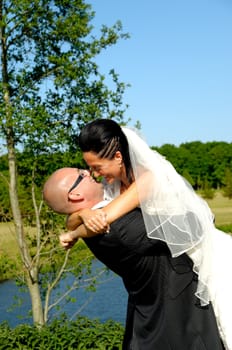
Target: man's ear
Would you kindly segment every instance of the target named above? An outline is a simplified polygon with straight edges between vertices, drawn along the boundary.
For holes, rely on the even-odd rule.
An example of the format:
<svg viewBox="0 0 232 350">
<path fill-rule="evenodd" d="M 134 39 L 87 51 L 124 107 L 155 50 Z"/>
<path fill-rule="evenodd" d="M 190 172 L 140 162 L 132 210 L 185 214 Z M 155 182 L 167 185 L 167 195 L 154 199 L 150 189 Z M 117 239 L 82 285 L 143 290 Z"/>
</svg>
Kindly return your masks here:
<svg viewBox="0 0 232 350">
<path fill-rule="evenodd" d="M 82 194 L 78 192 L 75 193 L 75 189 L 73 192 L 72 190 L 69 194 L 68 192 L 68 199 L 73 202 L 82 201 L 84 198 Z"/>
</svg>

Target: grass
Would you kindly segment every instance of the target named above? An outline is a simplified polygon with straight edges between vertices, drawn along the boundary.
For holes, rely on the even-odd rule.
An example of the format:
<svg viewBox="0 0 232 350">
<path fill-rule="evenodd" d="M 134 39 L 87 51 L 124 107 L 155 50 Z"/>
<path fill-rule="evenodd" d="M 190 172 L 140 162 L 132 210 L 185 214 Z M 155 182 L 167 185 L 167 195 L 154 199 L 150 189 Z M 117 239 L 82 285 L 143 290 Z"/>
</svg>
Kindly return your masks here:
<svg viewBox="0 0 232 350">
<path fill-rule="evenodd" d="M 221 192 L 217 191 L 213 199 L 211 199 L 207 200 L 208 204 L 210 207 L 212 211 L 215 216 L 215 224 L 218 226 L 228 225 L 232 225 L 232 199 L 229 199 L 223 196 Z"/>
<path fill-rule="evenodd" d="M 210 207 L 215 216 L 216 225 L 220 227 L 221 226 L 232 225 L 232 200 L 226 198 L 219 192 L 217 192 L 213 199 L 207 200 Z M 3 254 L 6 254 L 11 257 L 15 257 L 19 252 L 15 235 L 14 229 L 14 225 L 11 223 L 0 223 L 0 259 Z"/>
<path fill-rule="evenodd" d="M 19 252 L 18 246 L 13 223 L 0 223 L 0 256 L 4 255 L 2 254 L 7 254 L 8 256 L 15 257 Z"/>
</svg>

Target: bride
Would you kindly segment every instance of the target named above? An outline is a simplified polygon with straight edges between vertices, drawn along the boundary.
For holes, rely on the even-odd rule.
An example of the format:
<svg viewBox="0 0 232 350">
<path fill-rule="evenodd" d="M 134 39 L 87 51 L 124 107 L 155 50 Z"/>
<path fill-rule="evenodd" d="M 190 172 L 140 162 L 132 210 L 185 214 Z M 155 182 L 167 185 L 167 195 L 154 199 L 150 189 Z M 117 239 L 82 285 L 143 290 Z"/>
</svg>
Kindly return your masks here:
<svg viewBox="0 0 232 350">
<path fill-rule="evenodd" d="M 84 126 L 79 136 L 79 143 L 84 159 L 90 168 L 94 177 L 102 177 L 105 185 L 105 199 L 112 201 L 107 206 L 100 210 L 94 211 L 83 211 L 82 218 L 85 225 L 97 234 L 106 229 L 111 222 L 137 206 L 141 207 L 148 237 L 166 242 L 173 257 L 186 253 L 190 256 L 193 262 L 194 270 L 198 276 L 198 284 L 196 295 L 201 306 L 206 306 L 210 301 L 213 305 L 219 329 L 226 350 L 232 350 L 232 328 L 231 324 L 232 304 L 232 284 L 231 273 L 232 237 L 216 229 L 212 212 L 205 201 L 197 195 L 188 182 L 180 175 L 176 171 L 170 162 L 157 152 L 150 149 L 146 142 L 132 129 L 121 127 L 113 120 L 105 119 L 98 119 Z M 75 215 L 71 215 L 67 221 L 67 226 L 70 230 L 75 228 Z"/>
</svg>

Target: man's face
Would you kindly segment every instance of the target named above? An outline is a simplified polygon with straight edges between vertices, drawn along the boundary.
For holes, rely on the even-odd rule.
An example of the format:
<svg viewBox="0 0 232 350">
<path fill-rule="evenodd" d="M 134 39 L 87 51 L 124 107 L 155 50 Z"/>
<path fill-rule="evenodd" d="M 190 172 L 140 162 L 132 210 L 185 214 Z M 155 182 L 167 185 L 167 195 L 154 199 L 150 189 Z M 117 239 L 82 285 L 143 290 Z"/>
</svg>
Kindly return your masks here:
<svg viewBox="0 0 232 350">
<path fill-rule="evenodd" d="M 80 169 L 79 171 L 77 170 L 76 178 L 72 178 L 72 182 L 69 183 L 70 187 L 68 191 L 68 196 L 70 201 L 75 201 L 77 206 L 78 202 L 79 202 L 79 206 L 84 205 L 86 205 L 86 203 L 89 203 L 90 207 L 93 205 L 93 202 L 100 201 L 103 199 L 103 187 L 102 183 L 99 183 L 91 176 L 89 171 Z"/>
<path fill-rule="evenodd" d="M 43 197 L 49 207 L 58 213 L 65 214 L 69 214 L 75 211 L 86 208 L 90 208 L 97 203 L 103 200 L 103 186 L 101 183 L 97 183 L 90 175 L 90 171 L 86 170 L 70 168 L 61 168 L 54 173 L 47 181 L 44 186 L 43 193 Z"/>
<path fill-rule="evenodd" d="M 81 168 L 78 172 L 78 174 L 76 179 L 68 191 L 68 193 L 70 193 L 77 188 L 81 181 L 86 177 L 90 175 L 88 171 L 86 170 L 82 170 Z"/>
</svg>

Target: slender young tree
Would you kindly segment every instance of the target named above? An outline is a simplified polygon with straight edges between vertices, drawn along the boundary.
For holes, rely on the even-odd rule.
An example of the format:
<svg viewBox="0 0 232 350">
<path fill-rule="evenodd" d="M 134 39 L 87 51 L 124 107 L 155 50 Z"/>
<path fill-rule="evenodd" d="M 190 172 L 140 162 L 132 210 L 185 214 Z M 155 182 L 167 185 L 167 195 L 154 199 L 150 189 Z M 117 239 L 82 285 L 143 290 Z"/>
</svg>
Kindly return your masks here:
<svg viewBox="0 0 232 350">
<path fill-rule="evenodd" d="M 100 73 L 96 60 L 97 55 L 110 46 L 127 37 L 122 31 L 120 21 L 110 28 L 103 26 L 94 36 L 94 29 L 90 24 L 95 15 L 90 6 L 83 0 L 0 0 L 0 44 L 1 66 L 0 101 L 0 137 L 7 150 L 9 171 L 9 189 L 10 201 L 17 239 L 26 276 L 26 280 L 31 296 L 33 319 L 36 324 L 42 325 L 46 322 L 43 311 L 39 281 L 41 244 L 40 235 L 40 207 L 36 200 L 35 191 L 32 185 L 33 202 L 35 210 L 37 233 L 37 242 L 36 253 L 32 257 L 25 234 L 18 193 L 18 181 L 17 152 L 21 150 L 27 153 L 31 161 L 27 165 L 28 177 L 35 179 L 31 182 L 36 184 L 36 160 L 44 154 L 55 151 L 76 150 L 75 137 L 82 125 L 94 118 L 101 117 L 113 118 L 123 122 L 124 107 L 122 103 L 122 98 L 126 85 L 118 81 L 118 76 L 113 69 L 109 72 L 112 78 L 112 89 L 108 88 L 104 82 L 105 77 Z"/>
</svg>

